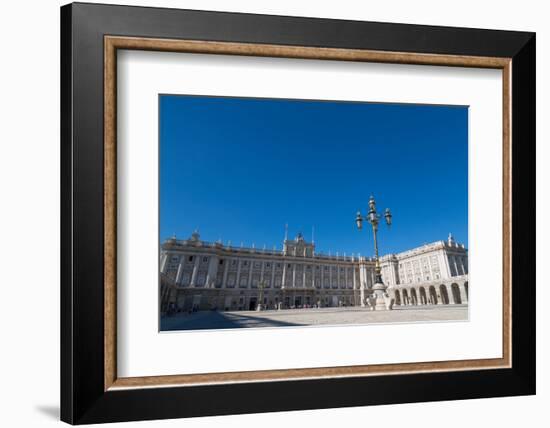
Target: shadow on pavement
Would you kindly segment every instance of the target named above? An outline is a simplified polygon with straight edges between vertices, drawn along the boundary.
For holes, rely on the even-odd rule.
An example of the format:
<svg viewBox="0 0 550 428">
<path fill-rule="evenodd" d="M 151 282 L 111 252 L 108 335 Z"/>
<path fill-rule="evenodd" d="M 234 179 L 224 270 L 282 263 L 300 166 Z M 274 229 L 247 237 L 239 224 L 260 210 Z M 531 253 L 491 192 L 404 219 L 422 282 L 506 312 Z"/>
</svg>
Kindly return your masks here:
<svg viewBox="0 0 550 428">
<path fill-rule="evenodd" d="M 161 317 L 161 331 L 195 330 L 208 329 L 224 329 L 270 327 L 291 326 L 296 326 L 302 324 L 273 320 L 261 317 L 249 315 L 240 315 L 233 313 L 228 313 L 213 311 L 201 311 L 195 313 L 165 317 Z"/>
</svg>

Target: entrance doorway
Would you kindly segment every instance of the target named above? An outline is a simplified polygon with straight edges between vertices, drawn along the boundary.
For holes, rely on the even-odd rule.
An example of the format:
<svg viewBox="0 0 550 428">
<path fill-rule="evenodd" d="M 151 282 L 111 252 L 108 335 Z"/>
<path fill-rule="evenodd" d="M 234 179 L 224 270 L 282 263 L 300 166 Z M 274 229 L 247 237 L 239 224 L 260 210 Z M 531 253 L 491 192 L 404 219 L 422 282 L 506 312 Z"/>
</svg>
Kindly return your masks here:
<svg viewBox="0 0 550 428">
<path fill-rule="evenodd" d="M 426 292 L 423 286 L 419 288 L 420 300 L 420 304 L 425 305 L 428 303 L 427 300 Z"/>
<path fill-rule="evenodd" d="M 436 290 L 434 286 L 430 286 L 429 289 L 429 303 L 434 305 L 438 304 L 438 302 Z"/>
<path fill-rule="evenodd" d="M 249 306 L 249 310 L 252 311 L 256 310 L 257 302 L 257 298 L 253 297 L 251 298 L 250 299 Z"/>
<path fill-rule="evenodd" d="M 442 303 L 446 305 L 449 304 L 449 299 L 446 286 L 442 284 L 440 286 L 440 292 Z"/>
<path fill-rule="evenodd" d="M 459 286 L 457 284 L 453 284 L 452 283 L 451 288 L 453 299 L 455 304 L 461 304 L 462 302 L 460 294 Z"/>
</svg>

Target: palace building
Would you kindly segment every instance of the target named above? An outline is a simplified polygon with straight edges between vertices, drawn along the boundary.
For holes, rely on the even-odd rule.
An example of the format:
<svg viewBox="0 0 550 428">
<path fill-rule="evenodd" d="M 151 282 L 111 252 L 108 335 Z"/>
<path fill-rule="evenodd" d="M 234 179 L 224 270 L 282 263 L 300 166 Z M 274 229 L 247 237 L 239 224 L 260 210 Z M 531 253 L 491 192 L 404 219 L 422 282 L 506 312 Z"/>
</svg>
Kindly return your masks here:
<svg viewBox="0 0 550 428">
<path fill-rule="evenodd" d="M 169 310 L 254 310 L 260 302 L 265 309 L 354 306 L 366 306 L 374 281 L 375 259 L 366 257 L 317 254 L 314 242 L 306 242 L 302 234 L 298 234 L 293 240 L 285 237 L 282 250 L 271 250 L 224 245 L 220 242 L 208 242 L 201 240 L 198 232 L 194 232 L 189 239 L 180 240 L 173 237 L 162 243 L 160 254 L 160 290 L 161 312 Z M 380 260 L 383 282 L 388 287 L 387 292 L 394 300 L 394 306 L 468 304 L 468 251 L 450 235 L 447 240 L 424 245 L 405 252 L 383 256 Z"/>
</svg>

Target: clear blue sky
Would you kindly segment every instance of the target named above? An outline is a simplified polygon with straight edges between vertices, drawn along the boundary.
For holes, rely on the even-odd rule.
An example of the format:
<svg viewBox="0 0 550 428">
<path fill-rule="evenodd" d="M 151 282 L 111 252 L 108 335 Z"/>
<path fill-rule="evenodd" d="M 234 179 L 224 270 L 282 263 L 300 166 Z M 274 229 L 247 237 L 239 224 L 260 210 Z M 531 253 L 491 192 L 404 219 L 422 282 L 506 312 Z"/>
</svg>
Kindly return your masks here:
<svg viewBox="0 0 550 428">
<path fill-rule="evenodd" d="M 289 236 L 301 231 L 309 241 L 314 226 L 317 252 L 372 255 L 372 233 L 369 226 L 358 232 L 354 219 L 357 211 L 367 212 L 369 194 L 375 195 L 379 212 L 389 207 L 394 215 L 392 228 L 381 227 L 379 241 L 381 254 L 404 251 L 425 243 L 445 239 L 451 231 L 457 240 L 467 246 L 468 182 L 468 107 L 236 98 L 161 95 L 159 100 L 160 134 L 160 240 L 165 239 L 175 233 L 178 238 L 187 238 L 197 227 L 203 240 L 214 241 L 218 239 L 238 245 L 281 248 L 285 223 L 289 224 Z"/>
</svg>

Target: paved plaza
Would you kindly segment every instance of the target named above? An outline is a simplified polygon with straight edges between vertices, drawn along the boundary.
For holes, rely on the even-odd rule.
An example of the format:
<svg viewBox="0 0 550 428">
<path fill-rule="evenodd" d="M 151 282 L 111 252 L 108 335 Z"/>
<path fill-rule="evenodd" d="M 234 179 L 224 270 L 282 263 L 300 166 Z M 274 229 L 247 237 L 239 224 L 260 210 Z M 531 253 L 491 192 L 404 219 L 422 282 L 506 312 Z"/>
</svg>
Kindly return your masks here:
<svg viewBox="0 0 550 428">
<path fill-rule="evenodd" d="M 201 311 L 192 313 L 178 314 L 161 318 L 161 331 L 169 331 L 205 329 L 255 328 L 264 327 L 308 326 L 323 325 L 362 324 L 386 323 L 432 322 L 437 321 L 463 321 L 468 320 L 468 305 L 439 305 L 438 306 L 406 307 L 388 311 L 372 311 L 367 308 L 360 308 L 354 307 L 338 308 L 299 309 L 256 311 Z"/>
</svg>

